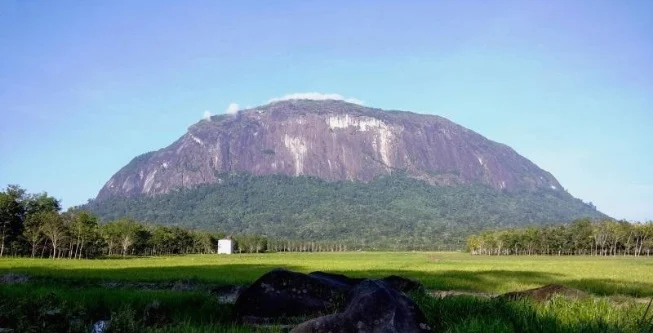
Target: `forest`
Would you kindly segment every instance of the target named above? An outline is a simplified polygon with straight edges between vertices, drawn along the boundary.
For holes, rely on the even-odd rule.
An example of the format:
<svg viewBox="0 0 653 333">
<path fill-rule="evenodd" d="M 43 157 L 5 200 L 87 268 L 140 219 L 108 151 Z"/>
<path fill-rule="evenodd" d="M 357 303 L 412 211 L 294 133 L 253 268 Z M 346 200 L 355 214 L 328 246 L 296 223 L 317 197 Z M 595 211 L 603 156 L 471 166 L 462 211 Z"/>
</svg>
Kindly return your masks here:
<svg viewBox="0 0 653 333">
<path fill-rule="evenodd" d="M 220 182 L 181 189 L 154 196 L 116 197 L 91 201 L 82 207 L 95 213 L 107 222 L 125 216 L 162 225 L 175 226 L 199 230 L 212 230 L 218 226 L 223 231 L 235 234 L 258 234 L 276 238 L 315 241 L 339 240 L 355 248 L 407 250 L 429 250 L 462 249 L 467 235 L 485 230 L 530 225 L 567 223 L 578 218 L 588 217 L 594 219 L 608 218 L 592 205 L 575 198 L 563 190 L 544 189 L 537 191 L 502 191 L 479 185 L 435 186 L 397 172 L 389 176 L 377 178 L 367 183 L 346 181 L 327 181 L 312 177 L 293 177 L 281 175 L 255 176 L 248 174 L 216 174 Z"/>
<path fill-rule="evenodd" d="M 106 256 L 191 254 L 196 253 L 216 253 L 218 240 L 227 236 L 223 231 L 201 231 L 144 223 L 125 217 L 105 222 L 101 222 L 97 215 L 74 207 L 62 213 L 60 202 L 46 193 L 29 194 L 17 185 L 9 185 L 0 195 L 0 256 L 20 256 L 46 258 L 63 258 L 76 259 Z M 311 252 L 344 251 L 348 249 L 346 245 L 334 242 L 317 242 L 276 239 L 258 235 L 240 234 L 231 236 L 235 243 L 235 251 L 241 253 L 256 253 L 269 251 L 282 252 Z"/>
<path fill-rule="evenodd" d="M 642 223 L 633 223 L 608 219 L 593 222 L 589 219 L 578 219 L 567 225 L 548 226 L 485 231 L 479 234 L 469 236 L 466 243 L 468 252 L 479 255 L 582 255 L 611 256 L 624 255 L 639 256 L 643 255 L 650 256 L 653 251 L 653 221 Z"/>
</svg>

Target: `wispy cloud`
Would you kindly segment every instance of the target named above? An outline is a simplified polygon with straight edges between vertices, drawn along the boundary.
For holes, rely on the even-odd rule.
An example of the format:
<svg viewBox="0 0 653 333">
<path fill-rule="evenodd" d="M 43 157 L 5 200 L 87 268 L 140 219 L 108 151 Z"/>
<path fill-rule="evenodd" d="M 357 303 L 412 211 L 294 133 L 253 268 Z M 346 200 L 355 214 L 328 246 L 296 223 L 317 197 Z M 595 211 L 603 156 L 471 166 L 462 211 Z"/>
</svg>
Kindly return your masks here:
<svg viewBox="0 0 653 333">
<path fill-rule="evenodd" d="M 301 99 L 316 100 L 340 100 L 351 103 L 362 105 L 365 103 L 359 99 L 353 98 L 347 98 L 339 94 L 325 94 L 317 92 L 306 92 L 304 93 L 294 93 L 285 95 L 281 97 L 276 97 L 269 100 L 268 103 L 270 103 L 288 100 L 297 100 Z"/>
<path fill-rule="evenodd" d="M 240 109 L 238 104 L 236 103 L 230 103 L 227 108 L 226 107 L 225 113 L 230 114 L 236 114 L 239 110 Z"/>
<path fill-rule="evenodd" d="M 212 112 L 208 110 L 205 110 L 203 113 L 202 119 L 206 120 L 210 120 L 211 115 L 212 117 Z"/>
</svg>

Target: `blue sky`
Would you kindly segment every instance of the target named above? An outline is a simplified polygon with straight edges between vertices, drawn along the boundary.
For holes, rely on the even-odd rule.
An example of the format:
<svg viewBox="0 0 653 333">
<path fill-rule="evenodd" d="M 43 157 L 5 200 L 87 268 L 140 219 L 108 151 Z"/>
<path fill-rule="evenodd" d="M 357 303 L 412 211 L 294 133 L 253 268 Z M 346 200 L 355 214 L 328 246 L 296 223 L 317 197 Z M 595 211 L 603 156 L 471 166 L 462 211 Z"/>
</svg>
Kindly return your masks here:
<svg viewBox="0 0 653 333">
<path fill-rule="evenodd" d="M 230 103 L 253 107 L 284 94 L 314 91 L 339 94 L 364 101 L 366 105 L 390 109 L 401 109 L 441 115 L 511 147 L 554 175 L 574 195 L 592 203 L 613 217 L 634 220 L 653 220 L 653 1 L 358 1 L 56 1 L 30 1 L 0 0 L 0 186 L 16 182 L 31 191 L 46 191 L 63 200 L 64 206 L 81 204 L 95 195 L 109 177 L 138 154 L 164 147 L 183 134 L 206 110 L 222 114 Z"/>
</svg>

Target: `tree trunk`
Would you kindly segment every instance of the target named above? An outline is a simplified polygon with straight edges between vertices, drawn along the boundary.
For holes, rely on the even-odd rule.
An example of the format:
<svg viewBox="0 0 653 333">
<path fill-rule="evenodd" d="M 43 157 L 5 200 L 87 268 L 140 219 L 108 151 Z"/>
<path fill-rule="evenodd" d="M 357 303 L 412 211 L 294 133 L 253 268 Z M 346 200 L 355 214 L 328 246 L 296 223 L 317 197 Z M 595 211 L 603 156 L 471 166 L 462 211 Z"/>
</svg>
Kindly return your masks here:
<svg viewBox="0 0 653 333">
<path fill-rule="evenodd" d="M 38 244 L 39 243 L 36 242 L 32 243 L 31 259 L 32 258 L 36 257 L 35 256 L 36 250 Z"/>
<path fill-rule="evenodd" d="M 81 259 L 82 255 L 83 247 L 83 243 L 81 243 L 81 244 L 78 248 L 78 250 L 77 259 Z"/>
</svg>

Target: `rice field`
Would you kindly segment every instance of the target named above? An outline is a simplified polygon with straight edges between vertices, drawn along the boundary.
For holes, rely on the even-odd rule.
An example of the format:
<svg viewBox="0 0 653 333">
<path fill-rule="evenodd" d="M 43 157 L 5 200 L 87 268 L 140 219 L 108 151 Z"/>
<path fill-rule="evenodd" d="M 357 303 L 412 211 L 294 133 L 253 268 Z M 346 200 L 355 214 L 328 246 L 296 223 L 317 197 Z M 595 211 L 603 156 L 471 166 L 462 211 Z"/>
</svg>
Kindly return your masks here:
<svg viewBox="0 0 653 333">
<path fill-rule="evenodd" d="M 12 328 L 17 332 L 30 329 L 33 321 L 49 321 L 43 314 L 54 308 L 67 317 L 57 323 L 68 322 L 65 332 L 88 332 L 91 325 L 100 318 L 111 318 L 113 330 L 123 332 L 273 332 L 282 330 L 273 327 L 255 328 L 236 324 L 231 321 L 229 304 L 217 304 L 215 297 L 205 291 L 216 286 L 250 283 L 272 268 L 284 268 L 301 272 L 324 271 L 359 277 L 382 277 L 395 274 L 419 280 L 428 291 L 412 295 L 438 332 L 653 332 L 651 309 L 646 313 L 646 300 L 653 296 L 653 257 L 618 257 L 472 256 L 466 253 L 442 252 L 350 252 L 346 253 L 277 253 L 232 255 L 228 256 L 207 255 L 119 258 L 91 260 L 63 260 L 12 258 L 0 258 L 0 275 L 11 273 L 28 275 L 29 282 L 21 284 L 0 284 L 0 328 Z M 441 298 L 431 297 L 432 291 L 440 290 L 494 294 L 537 287 L 555 283 L 582 290 L 596 297 L 585 300 L 570 300 L 558 297 L 543 303 L 527 301 L 510 301 L 463 296 Z M 164 321 L 148 326 L 143 318 L 144 311 L 153 302 L 158 302 L 168 315 Z M 138 283 L 172 283 L 180 282 L 197 287 L 191 290 L 137 288 Z M 104 287 L 111 282 L 123 287 L 109 289 Z M 48 331 L 59 331 L 51 326 Z"/>
</svg>

